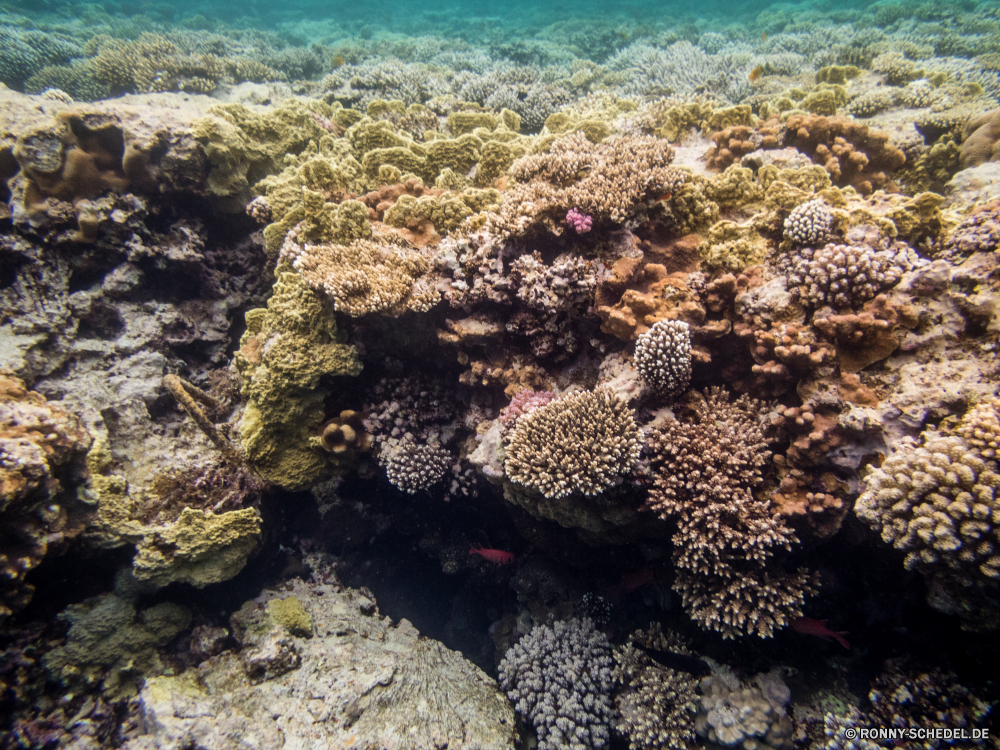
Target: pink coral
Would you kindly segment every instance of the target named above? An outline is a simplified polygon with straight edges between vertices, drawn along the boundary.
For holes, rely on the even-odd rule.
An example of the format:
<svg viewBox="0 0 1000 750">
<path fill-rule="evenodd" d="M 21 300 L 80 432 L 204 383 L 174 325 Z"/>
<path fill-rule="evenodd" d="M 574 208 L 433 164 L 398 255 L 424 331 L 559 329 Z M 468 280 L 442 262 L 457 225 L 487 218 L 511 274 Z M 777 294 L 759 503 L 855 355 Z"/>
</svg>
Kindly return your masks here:
<svg viewBox="0 0 1000 750">
<path fill-rule="evenodd" d="M 590 231 L 592 227 L 592 216 L 578 212 L 575 207 L 567 211 L 566 220 L 567 225 L 573 228 L 579 235 Z"/>
<path fill-rule="evenodd" d="M 510 404 L 501 411 L 499 418 L 502 426 L 506 429 L 510 429 L 515 426 L 519 418 L 550 402 L 556 397 L 552 391 L 533 391 L 525 389 L 515 394 Z"/>
</svg>

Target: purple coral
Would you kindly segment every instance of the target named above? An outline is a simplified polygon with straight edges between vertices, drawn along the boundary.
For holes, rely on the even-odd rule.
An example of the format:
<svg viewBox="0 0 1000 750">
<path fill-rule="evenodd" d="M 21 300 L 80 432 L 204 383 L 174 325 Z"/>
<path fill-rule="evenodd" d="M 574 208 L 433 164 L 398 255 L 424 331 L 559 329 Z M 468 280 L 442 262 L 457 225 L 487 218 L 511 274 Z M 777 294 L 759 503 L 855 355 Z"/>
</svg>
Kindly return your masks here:
<svg viewBox="0 0 1000 750">
<path fill-rule="evenodd" d="M 566 224 L 574 229 L 579 235 L 590 231 L 592 227 L 592 216 L 578 212 L 576 208 L 572 208 L 567 212 L 566 219 Z"/>
<path fill-rule="evenodd" d="M 510 429 L 515 426 L 519 418 L 550 402 L 556 397 L 552 391 L 539 391 L 523 390 L 514 395 L 510 404 L 501 411 L 499 418 L 501 425 L 506 429 Z"/>
</svg>

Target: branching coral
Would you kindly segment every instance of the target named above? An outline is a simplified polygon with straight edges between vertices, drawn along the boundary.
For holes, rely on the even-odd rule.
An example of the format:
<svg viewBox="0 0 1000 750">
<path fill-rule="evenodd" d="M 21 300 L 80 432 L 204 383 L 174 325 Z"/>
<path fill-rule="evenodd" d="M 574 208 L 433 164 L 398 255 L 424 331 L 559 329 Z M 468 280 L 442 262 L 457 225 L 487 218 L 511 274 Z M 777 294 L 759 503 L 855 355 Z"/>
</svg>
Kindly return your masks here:
<svg viewBox="0 0 1000 750">
<path fill-rule="evenodd" d="M 536 728 L 539 750 L 596 750 L 607 745 L 609 740 L 609 723 L 613 714 L 611 702 L 612 670 L 611 650 L 605 635 L 595 629 L 592 620 L 574 620 L 555 622 L 552 628 L 540 625 L 507 652 L 499 667 L 499 682 L 519 713 Z"/>
<path fill-rule="evenodd" d="M 797 245 L 813 247 L 826 244 L 830 238 L 833 228 L 833 215 L 826 203 L 818 198 L 801 204 L 793 209 L 785 220 L 784 225 L 784 238 Z"/>
<path fill-rule="evenodd" d="M 787 269 L 789 288 L 797 298 L 810 307 L 820 307 L 826 304 L 839 309 L 857 309 L 866 302 L 875 298 L 878 293 L 895 285 L 908 268 L 890 252 L 876 251 L 865 245 L 856 246 L 829 244 L 819 249 L 804 248 L 785 260 L 782 265 Z"/>
<path fill-rule="evenodd" d="M 381 455 L 389 481 L 398 488 L 410 494 L 428 489 L 439 482 L 450 469 L 454 459 L 448 451 L 438 446 L 423 444 L 418 444 L 411 440 L 405 440 L 397 445 L 386 448 Z"/>
<path fill-rule="evenodd" d="M 995 597 L 1000 578 L 1000 501 L 996 496 L 1000 478 L 991 445 L 997 416 L 997 400 L 990 400 L 969 411 L 953 436 L 924 432 L 922 443 L 905 445 L 865 478 L 865 490 L 854 508 L 858 516 L 882 535 L 883 540 L 906 552 L 905 564 L 908 569 L 916 568 L 931 578 L 933 587 L 941 588 L 941 596 L 958 602 L 957 612 L 980 625 L 996 621 L 995 607 L 981 603 Z"/>
<path fill-rule="evenodd" d="M 426 258 L 418 252 L 399 242 L 392 244 L 375 240 L 356 240 L 346 245 L 299 243 L 294 229 L 285 240 L 280 259 L 289 261 L 311 288 L 324 292 L 333 302 L 335 309 L 353 316 L 375 313 L 397 315 L 406 310 L 425 312 L 439 300 L 439 294 L 426 277 L 430 266 Z"/>
<path fill-rule="evenodd" d="M 615 729 L 628 737 L 630 750 L 686 750 L 695 739 L 694 719 L 698 709 L 697 680 L 690 675 L 659 664 L 633 645 L 685 654 L 690 653 L 676 637 L 668 638 L 656 623 L 646 631 L 639 630 L 631 635 L 628 644 L 614 652 L 615 666 L 613 672 L 614 681 L 622 688 L 616 694 L 615 703 L 619 717 Z"/>
<path fill-rule="evenodd" d="M 691 353 L 690 326 L 682 321 L 660 321 L 637 339 L 635 353 L 635 365 L 645 381 L 651 385 L 662 395 L 667 398 L 672 398 L 680 394 L 689 385 L 691 374 Z"/>
<path fill-rule="evenodd" d="M 597 495 L 611 487 L 617 478 L 630 472 L 638 459 L 640 450 L 640 440 L 633 413 L 624 400 L 604 389 L 571 394 L 536 409 L 519 420 L 511 436 L 506 455 L 505 468 L 508 477 L 515 482 L 543 494 L 547 498 L 563 498 L 577 493 L 587 496 Z"/>
<path fill-rule="evenodd" d="M 548 152 L 526 156 L 514 162 L 509 174 L 519 183 L 506 193 L 498 214 L 492 219 L 495 231 L 506 236 L 523 233 L 540 222 L 559 235 L 565 228 L 565 217 L 569 210 L 575 209 L 591 216 L 593 222 L 624 222 L 636 212 L 643 200 L 674 192 L 686 181 L 685 173 L 669 167 L 674 152 L 666 140 L 648 136 L 621 136 L 593 144 L 581 131 L 556 140 Z"/>
<path fill-rule="evenodd" d="M 771 516 L 767 503 L 755 498 L 751 491 L 762 479 L 761 473 L 770 455 L 760 415 L 764 405 L 745 396 L 730 404 L 723 391 L 714 390 L 695 406 L 695 422 L 670 421 L 650 439 L 655 469 L 654 483 L 644 508 L 678 524 L 673 541 L 678 572 L 675 586 L 691 616 L 705 628 L 716 630 L 728 639 L 750 633 L 767 638 L 800 614 L 805 596 L 813 592 L 812 578 L 806 570 L 788 573 L 770 563 L 776 547 L 789 550 L 797 538 L 779 517 Z"/>
</svg>

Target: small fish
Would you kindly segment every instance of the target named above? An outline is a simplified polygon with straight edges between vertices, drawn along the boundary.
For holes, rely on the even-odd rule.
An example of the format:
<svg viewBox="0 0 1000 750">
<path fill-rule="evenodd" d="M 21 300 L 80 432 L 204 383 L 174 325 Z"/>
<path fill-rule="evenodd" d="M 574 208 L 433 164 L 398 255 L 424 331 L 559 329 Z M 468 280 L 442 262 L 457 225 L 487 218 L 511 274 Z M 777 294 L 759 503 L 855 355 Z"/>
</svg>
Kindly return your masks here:
<svg viewBox="0 0 1000 750">
<path fill-rule="evenodd" d="M 639 650 L 661 665 L 674 670 L 686 672 L 696 676 L 703 676 L 711 674 L 711 669 L 707 662 L 698 657 L 669 651 L 644 647 L 636 644 L 632 644 Z"/>
<path fill-rule="evenodd" d="M 764 70 L 763 66 L 759 65 L 753 69 L 748 76 L 749 82 L 754 83 L 762 77 Z"/>
<path fill-rule="evenodd" d="M 626 594 L 651 582 L 654 577 L 654 569 L 650 564 L 630 573 L 623 574 L 621 578 L 621 582 L 607 589 L 606 595 L 610 596 L 614 596 Z"/>
<path fill-rule="evenodd" d="M 797 632 L 816 636 L 828 641 L 832 639 L 835 640 L 846 649 L 850 651 L 850 645 L 843 636 L 849 634 L 849 631 L 832 631 L 827 626 L 827 620 L 817 620 L 806 617 L 801 617 L 791 622 L 791 628 Z"/>
<path fill-rule="evenodd" d="M 668 192 L 662 194 L 657 197 L 654 202 L 664 202 L 669 201 L 672 197 L 672 193 Z"/>
<path fill-rule="evenodd" d="M 495 549 L 485 548 L 481 547 L 470 548 L 469 555 L 475 554 L 479 555 L 485 559 L 498 565 L 505 565 L 515 562 L 515 556 L 511 553 L 506 551 Z"/>
<path fill-rule="evenodd" d="M 767 39 L 767 37 L 766 32 L 762 32 L 762 41 L 766 41 Z"/>
</svg>

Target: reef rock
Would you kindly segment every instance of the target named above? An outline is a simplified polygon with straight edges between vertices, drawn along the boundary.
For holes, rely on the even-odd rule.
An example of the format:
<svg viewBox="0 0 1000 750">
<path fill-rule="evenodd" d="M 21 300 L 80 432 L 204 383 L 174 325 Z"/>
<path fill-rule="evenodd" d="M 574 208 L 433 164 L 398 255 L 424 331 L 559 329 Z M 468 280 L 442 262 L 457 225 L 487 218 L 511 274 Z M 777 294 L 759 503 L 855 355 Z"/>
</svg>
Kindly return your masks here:
<svg viewBox="0 0 1000 750">
<path fill-rule="evenodd" d="M 405 619 L 397 623 L 380 615 L 374 602 L 359 592 L 325 584 L 308 584 L 295 579 L 284 591 L 269 590 L 243 606 L 230 623 L 243 652 L 226 651 L 181 675 L 149 678 L 139 697 L 147 733 L 126 743 L 127 750 L 226 750 L 250 747 L 426 748 L 435 747 L 513 748 L 517 735 L 513 709 L 491 679 L 459 654 L 422 635 Z"/>
</svg>

